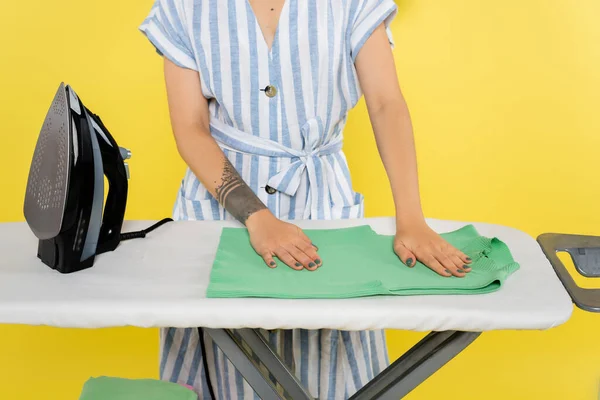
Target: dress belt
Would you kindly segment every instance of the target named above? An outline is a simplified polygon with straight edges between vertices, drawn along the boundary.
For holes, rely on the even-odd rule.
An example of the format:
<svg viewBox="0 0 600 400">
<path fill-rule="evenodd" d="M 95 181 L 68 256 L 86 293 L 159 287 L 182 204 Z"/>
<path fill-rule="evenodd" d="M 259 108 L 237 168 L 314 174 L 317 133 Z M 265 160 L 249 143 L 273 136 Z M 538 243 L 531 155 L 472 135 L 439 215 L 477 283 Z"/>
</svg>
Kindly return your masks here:
<svg viewBox="0 0 600 400">
<path fill-rule="evenodd" d="M 298 150 L 285 146 L 278 142 L 246 133 L 214 118 L 210 123 L 211 134 L 221 147 L 239 153 L 261 156 L 283 158 L 281 157 L 291 158 L 292 162 L 267 180 L 267 185 L 290 196 L 295 195 L 300 184 L 303 174 L 308 174 L 309 196 L 303 218 L 308 219 L 331 219 L 331 209 L 329 184 L 335 184 L 336 178 L 335 173 L 328 163 L 324 162 L 323 157 L 341 152 L 342 148 L 342 135 L 333 138 L 326 143 L 320 143 L 324 135 L 322 122 L 319 117 L 308 120 L 302 127 L 301 132 L 307 148 Z"/>
</svg>

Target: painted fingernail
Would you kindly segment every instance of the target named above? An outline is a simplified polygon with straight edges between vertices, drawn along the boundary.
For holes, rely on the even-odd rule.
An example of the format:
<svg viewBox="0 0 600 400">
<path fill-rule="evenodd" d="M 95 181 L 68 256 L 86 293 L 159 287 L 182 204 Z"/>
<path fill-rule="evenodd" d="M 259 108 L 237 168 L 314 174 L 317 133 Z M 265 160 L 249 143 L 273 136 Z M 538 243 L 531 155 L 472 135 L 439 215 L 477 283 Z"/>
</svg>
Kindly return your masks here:
<svg viewBox="0 0 600 400">
<path fill-rule="evenodd" d="M 273 261 L 271 261 L 270 264 L 270 266 L 274 266 L 277 264 Z"/>
<path fill-rule="evenodd" d="M 471 267 L 467 265 L 464 265 L 463 267 L 466 271 L 467 269 L 470 270 L 471 268 Z"/>
<path fill-rule="evenodd" d="M 473 260 L 469 257 L 467 257 L 466 259 L 467 261 L 471 261 Z"/>
<path fill-rule="evenodd" d="M 295 264 L 296 267 L 300 267 L 303 265 L 301 263 L 297 262 Z"/>
<path fill-rule="evenodd" d="M 413 262 L 413 259 L 412 258 L 408 258 L 406 261 L 407 266 L 411 267 Z"/>
<path fill-rule="evenodd" d="M 316 259 L 315 262 L 316 264 L 320 264 L 321 262 L 321 260 L 320 259 Z"/>
<path fill-rule="evenodd" d="M 316 266 L 315 263 L 311 262 L 310 264 L 309 262 L 309 267 L 311 267 L 311 268 Z"/>
<path fill-rule="evenodd" d="M 457 269 L 457 272 L 462 273 L 465 271 L 461 269 Z"/>
<path fill-rule="evenodd" d="M 446 269 L 445 272 L 449 274 L 452 273 L 450 271 Z"/>
</svg>

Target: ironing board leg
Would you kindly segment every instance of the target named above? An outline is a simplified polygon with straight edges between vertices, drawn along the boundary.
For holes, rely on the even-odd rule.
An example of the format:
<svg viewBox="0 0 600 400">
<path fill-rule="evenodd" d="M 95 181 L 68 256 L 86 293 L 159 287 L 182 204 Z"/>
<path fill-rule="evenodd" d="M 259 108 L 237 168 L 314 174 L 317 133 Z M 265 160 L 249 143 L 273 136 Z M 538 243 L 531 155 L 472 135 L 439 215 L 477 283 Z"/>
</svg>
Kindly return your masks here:
<svg viewBox="0 0 600 400">
<path fill-rule="evenodd" d="M 252 358 L 245 353 L 242 346 L 234 340 L 231 332 L 223 329 L 212 329 L 204 328 L 204 330 L 223 352 L 250 385 L 259 397 L 264 400 L 278 400 L 282 399 L 272 383 L 262 374 Z"/>
<path fill-rule="evenodd" d="M 235 331 L 240 337 L 252 350 L 255 356 L 259 359 L 261 364 L 265 367 L 268 372 L 283 389 L 287 397 L 296 400 L 312 400 L 313 398 L 294 374 L 290 370 L 272 348 L 262 335 L 257 331 L 253 329 L 241 329 Z"/>
<path fill-rule="evenodd" d="M 350 398 L 350 400 L 364 400 L 368 399 L 391 400 L 396 400 L 405 396 L 468 346 L 479 336 L 480 332 L 443 331 L 445 332 L 433 332 L 429 334 Z"/>
</svg>

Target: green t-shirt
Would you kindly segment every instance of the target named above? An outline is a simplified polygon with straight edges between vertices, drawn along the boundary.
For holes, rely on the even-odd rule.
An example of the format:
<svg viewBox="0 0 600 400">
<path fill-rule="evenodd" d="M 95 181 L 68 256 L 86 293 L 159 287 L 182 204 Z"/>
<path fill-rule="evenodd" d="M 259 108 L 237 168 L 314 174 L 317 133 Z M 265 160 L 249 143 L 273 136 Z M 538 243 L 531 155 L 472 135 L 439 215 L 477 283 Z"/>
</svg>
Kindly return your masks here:
<svg viewBox="0 0 600 400">
<path fill-rule="evenodd" d="M 128 379 L 113 377 L 98 377 L 96 378 L 90 378 L 85 384 L 79 400 L 186 400 L 197 400 L 198 396 L 191 390 L 174 383 L 164 381 L 148 379 Z"/>
<path fill-rule="evenodd" d="M 379 235 L 367 225 L 355 227 L 325 230 L 304 230 L 307 236 L 318 246 L 323 265 L 315 271 L 304 270 L 300 271 L 293 270 L 278 260 L 278 267 L 274 269 L 267 267 L 261 257 L 257 255 L 250 244 L 247 230 L 242 228 L 223 228 L 218 249 L 211 273 L 207 297 L 327 298 L 333 299 L 380 295 L 482 294 L 498 290 L 505 279 L 519 268 L 506 245 L 496 238 L 487 238 L 480 235 L 471 224 L 458 230 L 440 235 L 446 240 L 472 258 L 471 271 L 464 278 L 440 276 L 419 262 L 412 269 L 405 266 L 393 251 L 393 236 Z"/>
</svg>

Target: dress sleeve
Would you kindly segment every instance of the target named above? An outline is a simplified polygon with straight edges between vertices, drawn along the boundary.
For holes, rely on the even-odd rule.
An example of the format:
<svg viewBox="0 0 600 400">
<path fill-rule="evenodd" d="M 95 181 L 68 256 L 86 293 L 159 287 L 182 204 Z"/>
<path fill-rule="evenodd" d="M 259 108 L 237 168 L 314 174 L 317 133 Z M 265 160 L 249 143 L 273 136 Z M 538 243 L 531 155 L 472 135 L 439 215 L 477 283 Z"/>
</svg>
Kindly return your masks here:
<svg viewBox="0 0 600 400">
<path fill-rule="evenodd" d="M 385 23 L 386 32 L 391 46 L 394 47 L 394 42 L 390 27 L 391 22 L 397 14 L 397 6 L 394 0 L 361 0 L 351 22 L 352 26 L 350 35 L 352 60 L 354 61 L 360 50 L 364 44 L 374 31 L 381 23 Z"/>
<path fill-rule="evenodd" d="M 159 55 L 165 56 L 177 65 L 184 68 L 198 70 L 197 64 L 185 15 L 186 11 L 192 12 L 185 9 L 186 6 L 183 0 L 155 0 L 155 1 L 149 13 L 138 28 L 152 44 Z"/>
</svg>

